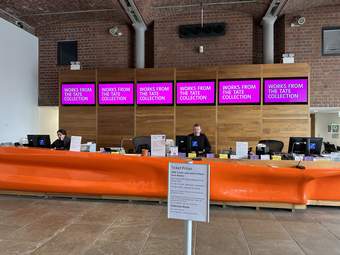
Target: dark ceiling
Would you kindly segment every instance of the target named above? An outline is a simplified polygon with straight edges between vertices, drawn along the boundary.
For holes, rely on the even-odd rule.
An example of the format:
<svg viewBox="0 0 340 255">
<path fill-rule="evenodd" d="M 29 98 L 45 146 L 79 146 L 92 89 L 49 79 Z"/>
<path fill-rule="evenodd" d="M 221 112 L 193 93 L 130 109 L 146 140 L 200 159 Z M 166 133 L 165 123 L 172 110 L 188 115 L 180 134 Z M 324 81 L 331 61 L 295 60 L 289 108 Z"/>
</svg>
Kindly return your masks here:
<svg viewBox="0 0 340 255">
<path fill-rule="evenodd" d="M 340 5 L 340 0 L 288 0 L 288 1 L 283 11 L 283 13 L 294 13 L 303 10 L 305 10 L 322 6 L 329 6 Z"/>
<path fill-rule="evenodd" d="M 123 12 L 117 0 L 17 0 L 0 0 L 0 9 L 26 22 L 33 27 L 50 24 L 52 22 L 64 22 L 77 20 L 80 21 L 98 19 L 109 19 L 118 23 L 124 23 L 128 22 L 127 16 Z M 200 6 L 201 0 L 134 0 L 147 23 L 160 17 L 165 14 L 184 13 L 191 13 L 200 12 Z M 263 17 L 272 0 L 203 0 L 204 8 L 207 12 L 230 10 L 247 13 L 257 18 Z M 293 13 L 298 11 L 321 6 L 332 5 L 340 5 L 340 0 L 288 0 L 282 12 L 283 13 Z"/>
<path fill-rule="evenodd" d="M 48 24 L 51 22 L 57 22 L 73 20 L 77 20 L 81 21 L 86 19 L 88 20 L 100 18 L 110 18 L 117 22 L 126 22 L 127 18 L 120 6 L 117 0 L 21 0 L 17 1 L 11 0 L 0 0 L 0 9 L 4 10 L 7 13 L 16 17 L 34 27 Z"/>
<path fill-rule="evenodd" d="M 83 0 L 53 0 L 55 1 L 47 0 L 22 0 L 18 1 L 8 0 L 2 0 L 0 4 L 0 8 L 17 16 L 29 16 L 39 14 L 53 13 L 62 12 L 83 11 L 90 10 L 111 9 L 115 8 L 111 0 L 97 0 L 93 1 Z"/>
</svg>

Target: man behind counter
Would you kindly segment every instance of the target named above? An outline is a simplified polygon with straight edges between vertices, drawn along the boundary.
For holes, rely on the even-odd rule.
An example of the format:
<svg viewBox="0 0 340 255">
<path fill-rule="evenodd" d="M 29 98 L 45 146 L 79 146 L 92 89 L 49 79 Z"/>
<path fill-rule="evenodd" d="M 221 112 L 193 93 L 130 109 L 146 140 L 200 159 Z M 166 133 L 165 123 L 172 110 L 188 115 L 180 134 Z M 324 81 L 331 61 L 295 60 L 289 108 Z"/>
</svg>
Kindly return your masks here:
<svg viewBox="0 0 340 255">
<path fill-rule="evenodd" d="M 211 152 L 211 147 L 207 137 L 205 134 L 201 133 L 201 128 L 199 124 L 195 124 L 193 127 L 193 133 L 188 135 L 191 149 L 191 151 L 195 151 L 198 155 L 204 155 Z"/>
<path fill-rule="evenodd" d="M 51 146 L 51 148 L 59 150 L 69 150 L 70 148 L 70 139 L 67 135 L 67 134 L 66 130 L 62 129 L 59 129 L 57 132 L 58 139 L 53 142 Z"/>
</svg>

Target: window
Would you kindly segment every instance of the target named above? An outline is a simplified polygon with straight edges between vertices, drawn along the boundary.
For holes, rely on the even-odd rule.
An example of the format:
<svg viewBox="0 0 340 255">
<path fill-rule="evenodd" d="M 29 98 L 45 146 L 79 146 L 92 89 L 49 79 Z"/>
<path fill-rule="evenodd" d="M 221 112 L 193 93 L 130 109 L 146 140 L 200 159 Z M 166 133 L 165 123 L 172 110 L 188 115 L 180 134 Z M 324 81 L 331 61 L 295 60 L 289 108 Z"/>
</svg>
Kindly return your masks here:
<svg viewBox="0 0 340 255">
<path fill-rule="evenodd" d="M 58 61 L 58 65 L 70 65 L 71 60 L 72 61 L 76 61 L 78 60 L 77 47 L 77 41 L 61 41 L 59 42 L 58 43 L 58 50 L 57 55 Z"/>
<path fill-rule="evenodd" d="M 340 27 L 329 27 L 327 28 L 323 28 L 322 31 L 322 55 L 326 55 L 324 56 L 331 55 L 340 55 Z"/>
</svg>

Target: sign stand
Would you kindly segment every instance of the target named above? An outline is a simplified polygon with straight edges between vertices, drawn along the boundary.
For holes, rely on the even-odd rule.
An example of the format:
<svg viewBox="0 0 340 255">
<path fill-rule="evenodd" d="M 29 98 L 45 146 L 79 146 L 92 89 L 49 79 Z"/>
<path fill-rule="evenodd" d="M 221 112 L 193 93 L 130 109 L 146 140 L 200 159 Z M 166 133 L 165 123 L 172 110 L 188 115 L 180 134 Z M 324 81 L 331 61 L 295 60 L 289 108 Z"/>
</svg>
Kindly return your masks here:
<svg viewBox="0 0 340 255">
<path fill-rule="evenodd" d="M 186 240 L 185 251 L 185 255 L 192 255 L 192 222 L 191 220 L 187 220 L 186 222 L 185 220 L 185 230 Z"/>
<path fill-rule="evenodd" d="M 192 255 L 192 221 L 209 222 L 210 188 L 210 167 L 206 164 L 194 164 L 191 162 L 187 163 L 169 163 L 168 190 L 168 219 L 177 219 L 185 221 L 185 246 L 184 255 Z"/>
</svg>

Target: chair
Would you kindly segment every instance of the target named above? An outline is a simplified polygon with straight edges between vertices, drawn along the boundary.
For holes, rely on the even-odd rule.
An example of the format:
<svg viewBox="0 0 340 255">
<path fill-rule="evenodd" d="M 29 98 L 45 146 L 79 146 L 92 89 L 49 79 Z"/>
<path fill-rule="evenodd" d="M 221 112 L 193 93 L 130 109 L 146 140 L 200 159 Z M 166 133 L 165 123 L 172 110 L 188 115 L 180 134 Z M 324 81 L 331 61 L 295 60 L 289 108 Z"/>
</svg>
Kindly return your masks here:
<svg viewBox="0 0 340 255">
<path fill-rule="evenodd" d="M 338 150 L 338 149 L 335 145 L 330 143 L 331 142 L 326 142 L 322 143 L 324 144 L 324 152 L 327 153 L 337 152 Z"/>
<path fill-rule="evenodd" d="M 148 149 L 150 152 L 151 146 L 151 137 L 149 136 L 141 136 L 137 137 L 134 137 L 132 140 L 134 146 L 135 152 L 136 153 L 142 153 L 143 148 L 144 149 Z"/>
<path fill-rule="evenodd" d="M 269 152 L 270 154 L 281 153 L 284 146 L 284 143 L 282 141 L 274 140 L 262 140 L 258 142 L 261 144 L 265 144 L 268 148 L 269 146 Z"/>
</svg>

